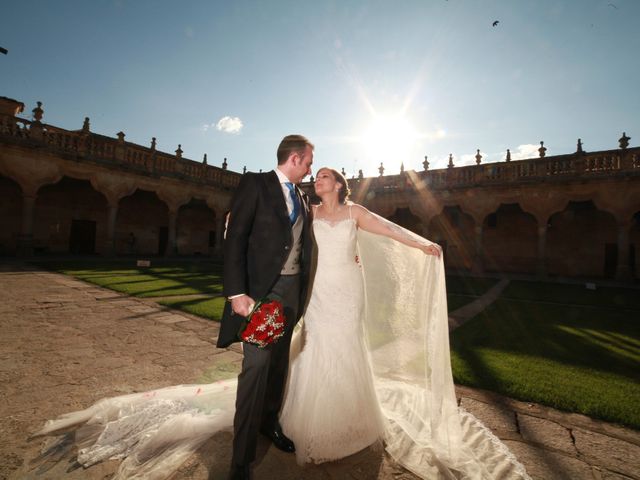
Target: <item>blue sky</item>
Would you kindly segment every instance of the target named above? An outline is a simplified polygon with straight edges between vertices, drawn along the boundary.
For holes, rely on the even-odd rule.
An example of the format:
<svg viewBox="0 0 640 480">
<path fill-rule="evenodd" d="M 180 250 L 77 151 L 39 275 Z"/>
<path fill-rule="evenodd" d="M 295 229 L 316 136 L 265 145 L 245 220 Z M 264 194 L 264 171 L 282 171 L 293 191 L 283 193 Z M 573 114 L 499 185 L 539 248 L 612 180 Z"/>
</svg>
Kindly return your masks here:
<svg viewBox="0 0 640 480">
<path fill-rule="evenodd" d="M 0 94 L 26 103 L 25 117 L 40 99 L 44 104 L 46 122 L 68 129 L 80 129 L 85 115 L 90 117 L 92 131 L 111 136 L 122 130 L 129 141 L 147 146 L 157 136 L 157 149 L 171 153 L 181 144 L 185 157 L 200 161 L 206 152 L 210 164 L 220 165 L 226 156 L 231 170 L 266 170 L 274 167 L 276 145 L 286 133 L 305 133 L 316 145 L 315 167 L 327 165 L 344 168 L 350 177 L 360 169 L 373 176 L 382 160 L 387 174 L 398 173 L 401 160 L 407 168 L 422 169 L 423 156 L 428 155 L 432 168 L 443 168 L 451 152 L 456 165 L 471 164 L 478 148 L 486 161 L 501 161 L 509 147 L 513 158 L 534 157 L 542 139 L 550 155 L 574 152 L 580 136 L 586 151 L 615 148 L 624 130 L 635 147 L 640 142 L 640 0 L 530 0 L 264 1 L 4 0 L 0 17 L 0 45 L 10 52 L 0 56 Z"/>
</svg>

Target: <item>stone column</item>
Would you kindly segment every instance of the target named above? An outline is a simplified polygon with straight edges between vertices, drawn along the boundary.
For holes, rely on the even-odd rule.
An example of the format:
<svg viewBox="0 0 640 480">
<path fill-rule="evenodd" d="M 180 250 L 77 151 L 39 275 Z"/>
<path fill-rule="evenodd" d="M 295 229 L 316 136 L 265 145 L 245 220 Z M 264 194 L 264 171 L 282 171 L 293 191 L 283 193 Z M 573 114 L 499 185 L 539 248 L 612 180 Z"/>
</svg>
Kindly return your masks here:
<svg viewBox="0 0 640 480">
<path fill-rule="evenodd" d="M 114 256 L 116 252 L 115 251 L 115 232 L 116 222 L 118 210 L 118 203 L 117 201 L 114 203 L 109 203 L 108 208 L 107 238 L 105 248 L 105 256 Z"/>
<path fill-rule="evenodd" d="M 543 278 L 547 276 L 546 265 L 546 255 L 545 257 L 547 226 L 545 222 L 543 225 L 538 224 L 537 235 L 538 235 L 537 242 L 537 258 L 536 273 L 538 277 Z"/>
<path fill-rule="evenodd" d="M 471 272 L 475 274 L 484 274 L 483 255 L 483 226 L 481 223 L 474 226 L 475 240 L 475 249 Z"/>
<path fill-rule="evenodd" d="M 629 263 L 629 225 L 625 223 L 623 224 L 619 224 L 618 229 L 617 247 L 618 251 L 618 259 L 615 277 L 616 280 L 627 281 L 632 280 L 632 272 Z"/>
<path fill-rule="evenodd" d="M 167 251 L 165 252 L 165 256 L 173 256 L 177 254 L 177 223 L 178 209 L 174 210 L 170 209 L 169 212 L 168 238 Z"/>
<path fill-rule="evenodd" d="M 22 217 L 22 224 L 21 233 L 17 240 L 17 251 L 19 256 L 25 257 L 29 257 L 33 255 L 33 234 L 34 212 L 35 202 L 37 198 L 37 194 L 27 193 L 23 194 Z"/>
</svg>

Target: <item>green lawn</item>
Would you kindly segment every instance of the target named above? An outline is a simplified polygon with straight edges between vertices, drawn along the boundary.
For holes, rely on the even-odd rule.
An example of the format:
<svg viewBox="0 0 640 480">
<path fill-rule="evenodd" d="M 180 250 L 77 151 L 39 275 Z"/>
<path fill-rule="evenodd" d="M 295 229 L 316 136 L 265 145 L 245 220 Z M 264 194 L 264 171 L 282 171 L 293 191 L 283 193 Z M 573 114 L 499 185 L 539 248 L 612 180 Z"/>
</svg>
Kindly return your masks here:
<svg viewBox="0 0 640 480">
<path fill-rule="evenodd" d="M 554 407 L 640 428 L 640 306 L 638 290 L 613 288 L 590 291 L 581 286 L 523 282 L 513 282 L 503 293 L 500 299 L 471 321 L 454 331 L 451 336 L 453 374 L 456 382 L 498 392 L 514 398 L 542 403 Z"/>
<path fill-rule="evenodd" d="M 486 310 L 451 334 L 452 366 L 456 383 L 487 389 L 518 399 L 537 402 L 560 409 L 640 428 L 640 291 L 620 288 L 600 288 L 590 291 L 582 285 L 565 285 L 550 283 L 514 281 L 505 290 L 497 301 Z M 222 290 L 222 263 L 207 261 L 191 261 L 155 262 L 151 268 L 138 268 L 132 260 L 111 262 L 38 262 L 39 266 L 64 273 L 86 281 L 134 296 L 157 298 L 158 303 L 217 321 L 221 317 L 224 300 L 220 295 Z M 452 276 L 447 278 L 448 302 L 450 312 L 480 296 L 495 284 L 498 280 Z"/>
<path fill-rule="evenodd" d="M 198 294 L 220 294 L 222 290 L 222 263 L 210 261 L 190 262 L 158 262 L 156 266 L 152 260 L 152 267 L 136 267 L 134 259 L 129 261 L 105 262 L 70 261 L 60 262 L 37 262 L 38 266 L 63 273 L 97 285 L 130 295 L 141 297 L 157 297 Z"/>
<path fill-rule="evenodd" d="M 202 317 L 214 320 L 219 320 L 221 319 L 225 301 L 224 297 L 219 296 L 214 298 L 194 299 L 179 299 L 164 298 L 158 301 L 158 303 Z"/>
</svg>

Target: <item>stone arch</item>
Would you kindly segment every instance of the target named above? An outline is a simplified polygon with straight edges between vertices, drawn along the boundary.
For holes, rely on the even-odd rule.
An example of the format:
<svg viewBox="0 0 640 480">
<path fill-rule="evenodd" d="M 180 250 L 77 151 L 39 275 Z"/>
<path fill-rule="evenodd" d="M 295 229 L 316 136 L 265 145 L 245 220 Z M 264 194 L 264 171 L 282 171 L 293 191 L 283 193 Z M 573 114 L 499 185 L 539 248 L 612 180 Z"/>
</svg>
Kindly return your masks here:
<svg viewBox="0 0 640 480">
<path fill-rule="evenodd" d="M 10 178 L 0 175 L 0 197 L 2 200 L 0 203 L 0 256 L 7 255 L 12 255 L 17 252 L 18 240 L 21 231 L 22 221 L 22 197 L 23 193 L 19 183 Z"/>
<path fill-rule="evenodd" d="M 518 203 L 503 203 L 496 210 L 485 217 L 483 223 L 483 250 L 484 268 L 488 271 L 502 272 L 535 273 L 537 257 L 537 221 L 533 215 L 524 211 Z"/>
<path fill-rule="evenodd" d="M 42 186 L 38 191 L 35 202 L 33 228 L 33 247 L 35 253 L 58 253 L 89 254 L 102 253 L 107 237 L 107 200 L 103 194 L 94 189 L 89 181 L 67 176 L 63 176 L 58 182 Z"/>
<path fill-rule="evenodd" d="M 426 233 L 426 228 L 419 216 L 415 215 L 410 207 L 398 207 L 387 219 L 419 235 L 424 236 Z"/>
<path fill-rule="evenodd" d="M 44 162 L 39 161 L 33 156 L 22 156 L 7 162 L 0 162 L 0 173 L 10 178 L 20 185 L 25 195 L 34 195 L 42 186 L 59 182 L 64 177 L 60 167 L 54 163 Z"/>
<path fill-rule="evenodd" d="M 210 208 L 205 200 L 197 198 L 192 198 L 189 202 L 181 206 L 178 211 L 176 241 L 178 253 L 186 255 L 208 255 L 212 254 L 216 246 L 216 212 Z"/>
<path fill-rule="evenodd" d="M 582 201 L 569 201 L 564 210 L 552 214 L 548 220 L 547 229 L 547 246 L 546 250 L 548 273 L 552 275 L 569 276 L 614 277 L 617 263 L 617 223 L 613 214 L 597 209 L 592 199 Z"/>
<path fill-rule="evenodd" d="M 164 255 L 168 247 L 169 235 L 169 209 L 166 203 L 160 199 L 156 192 L 138 188 L 131 194 L 119 200 L 118 215 L 114 236 L 115 252 L 122 255 Z"/>
<path fill-rule="evenodd" d="M 429 225 L 429 232 L 430 240 L 438 243 L 442 246 L 444 253 L 445 264 L 447 268 L 452 269 L 470 270 L 472 266 L 475 254 L 475 246 L 474 242 L 475 234 L 475 223 L 472 216 L 464 212 L 459 205 L 453 205 L 451 206 L 444 206 L 441 212 L 433 217 Z"/>
</svg>

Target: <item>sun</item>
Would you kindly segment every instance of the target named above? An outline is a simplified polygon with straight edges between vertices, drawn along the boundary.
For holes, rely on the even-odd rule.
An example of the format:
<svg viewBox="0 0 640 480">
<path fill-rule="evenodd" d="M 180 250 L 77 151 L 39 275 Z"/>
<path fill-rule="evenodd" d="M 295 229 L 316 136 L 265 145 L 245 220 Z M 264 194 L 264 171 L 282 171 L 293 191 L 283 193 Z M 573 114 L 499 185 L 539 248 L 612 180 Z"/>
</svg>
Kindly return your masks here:
<svg viewBox="0 0 640 480">
<path fill-rule="evenodd" d="M 412 160 L 412 155 L 418 136 L 416 131 L 409 121 L 404 117 L 399 115 L 376 115 L 361 136 L 361 140 L 367 169 L 377 168 L 383 162 L 386 170 L 398 171 L 401 163 L 406 164 Z"/>
</svg>

